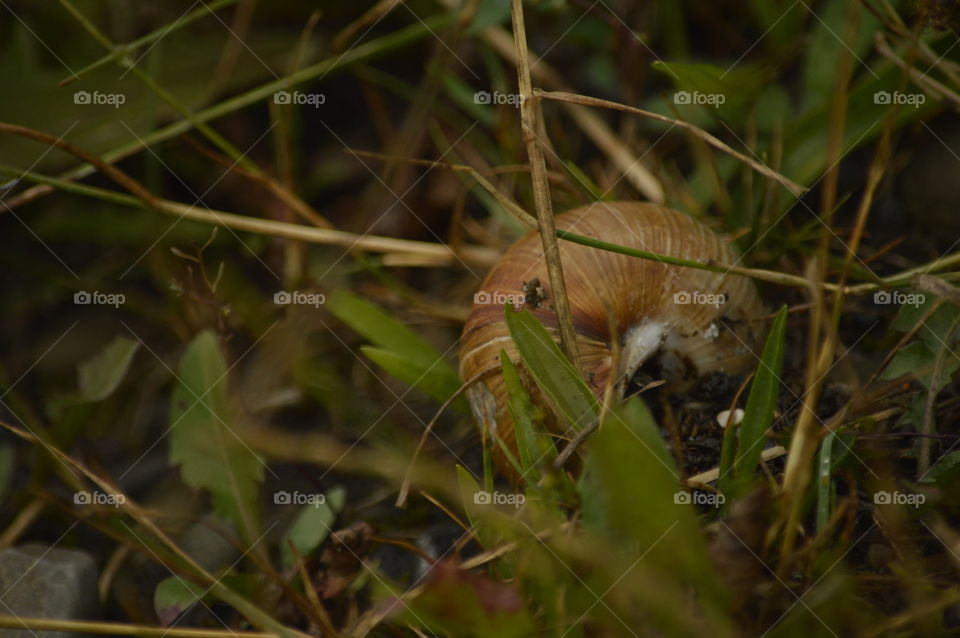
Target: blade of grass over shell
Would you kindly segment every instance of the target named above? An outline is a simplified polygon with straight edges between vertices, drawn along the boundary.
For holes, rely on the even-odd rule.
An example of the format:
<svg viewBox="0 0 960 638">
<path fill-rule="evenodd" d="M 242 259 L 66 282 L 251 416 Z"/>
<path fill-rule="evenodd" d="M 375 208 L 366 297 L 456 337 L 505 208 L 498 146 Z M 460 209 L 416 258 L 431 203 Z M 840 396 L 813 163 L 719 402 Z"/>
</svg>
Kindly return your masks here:
<svg viewBox="0 0 960 638">
<path fill-rule="evenodd" d="M 738 274 L 765 281 L 796 287 L 805 287 L 809 284 L 804 278 L 783 273 L 758 269 L 752 269 L 713 263 L 707 263 L 659 254 L 612 243 L 563 230 L 557 230 L 556 235 L 561 239 L 575 243 L 607 251 L 647 260 L 713 272 Z M 831 284 L 824 283 L 824 287 L 829 288 Z"/>
<path fill-rule="evenodd" d="M 516 345 L 524 365 L 547 396 L 560 416 L 576 429 L 580 429 L 596 419 L 599 413 L 598 401 L 574 367 L 563 354 L 551 335 L 529 311 L 514 312 L 510 306 L 504 306 L 504 312 L 509 332 Z"/>
<path fill-rule="evenodd" d="M 740 490 L 750 479 L 759 462 L 767 432 L 773 423 L 773 416 L 778 402 L 781 372 L 784 361 L 787 307 L 783 305 L 775 316 L 750 388 L 743 419 L 740 425 L 736 458 L 733 463 L 733 472 L 722 479 L 722 490 L 726 493 L 734 493 Z"/>
<path fill-rule="evenodd" d="M 505 352 L 501 350 L 500 357 L 504 381 L 508 394 L 508 405 L 513 423 L 515 436 L 520 458 L 520 466 L 519 471 L 522 478 L 529 483 L 535 483 L 539 482 L 541 475 L 537 467 L 539 461 L 544 455 L 539 444 L 538 437 L 533 425 L 532 418 L 535 408 L 527 392 L 523 387 L 517 370 Z"/>
</svg>

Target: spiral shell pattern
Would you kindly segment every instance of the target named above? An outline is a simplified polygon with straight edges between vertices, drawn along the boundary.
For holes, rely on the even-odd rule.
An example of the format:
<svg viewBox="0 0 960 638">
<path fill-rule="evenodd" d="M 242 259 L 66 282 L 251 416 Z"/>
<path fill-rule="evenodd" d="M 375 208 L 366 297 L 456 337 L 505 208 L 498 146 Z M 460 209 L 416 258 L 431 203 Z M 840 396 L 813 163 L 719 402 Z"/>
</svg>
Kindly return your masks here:
<svg viewBox="0 0 960 638">
<path fill-rule="evenodd" d="M 660 376 L 680 387 L 711 371 L 738 373 L 756 361 L 765 310 L 752 281 L 739 275 L 713 272 L 632 257 L 560 240 L 560 253 L 582 369 L 589 387 L 600 398 L 610 383 L 620 392 L 641 365 L 656 362 Z M 513 244 L 493 267 L 481 285 L 463 332 L 459 351 L 460 375 L 464 381 L 482 373 L 482 378 L 467 391 L 474 415 L 484 432 L 499 469 L 516 482 L 518 478 L 495 439 L 501 439 L 516 457 L 516 446 L 500 366 L 501 349 L 519 366 L 519 355 L 506 327 L 504 302 L 530 310 L 557 340 L 559 332 L 539 233 L 531 232 Z M 556 228 L 648 252 L 690 260 L 735 265 L 738 257 L 728 241 L 688 215 L 658 205 L 636 202 L 598 202 L 565 212 L 555 217 Z M 535 401 L 544 399 L 529 382 Z"/>
</svg>

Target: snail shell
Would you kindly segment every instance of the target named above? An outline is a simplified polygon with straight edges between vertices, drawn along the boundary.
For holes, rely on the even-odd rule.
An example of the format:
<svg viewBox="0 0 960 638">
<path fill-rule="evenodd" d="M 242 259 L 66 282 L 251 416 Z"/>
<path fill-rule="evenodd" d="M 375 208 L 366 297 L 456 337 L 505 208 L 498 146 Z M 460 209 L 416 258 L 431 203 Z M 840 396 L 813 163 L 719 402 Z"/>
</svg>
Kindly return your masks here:
<svg viewBox="0 0 960 638">
<path fill-rule="evenodd" d="M 560 240 L 559 247 L 582 371 L 589 387 L 600 399 L 610 383 L 621 395 L 637 370 L 645 364 L 677 388 L 711 371 L 737 373 L 755 363 L 765 310 L 752 281 L 742 276 L 706 271 L 626 256 Z M 499 469 L 516 483 L 518 477 L 497 442 L 500 438 L 517 457 L 515 440 L 499 358 L 502 349 L 523 372 L 519 356 L 504 321 L 505 303 L 513 303 L 515 309 L 527 308 L 558 341 L 559 331 L 539 234 L 533 231 L 514 243 L 493 267 L 481 285 L 464 328 L 459 350 L 460 376 L 465 381 L 483 372 L 483 376 L 466 391 L 473 414 L 483 431 Z M 737 255 L 728 241 L 688 215 L 658 205 L 636 202 L 600 202 L 570 210 L 555 217 L 556 228 L 657 254 L 705 262 L 736 263 Z M 544 400 L 534 385 L 521 373 L 535 402 Z M 613 338 L 619 340 L 619 360 L 614 362 Z"/>
</svg>

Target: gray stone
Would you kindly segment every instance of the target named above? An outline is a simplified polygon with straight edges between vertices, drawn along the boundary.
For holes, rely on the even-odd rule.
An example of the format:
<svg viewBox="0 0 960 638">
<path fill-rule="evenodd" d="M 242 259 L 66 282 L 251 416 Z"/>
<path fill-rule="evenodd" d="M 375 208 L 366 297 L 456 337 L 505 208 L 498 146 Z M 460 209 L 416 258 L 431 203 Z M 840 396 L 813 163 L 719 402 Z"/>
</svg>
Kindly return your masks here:
<svg viewBox="0 0 960 638">
<path fill-rule="evenodd" d="M 39 618 L 81 620 L 93 618 L 98 607 L 97 594 L 97 570 L 94 560 L 84 552 L 44 546 L 36 543 L 0 551 L 0 614 Z M 0 638 L 78 638 L 81 634 L 51 631 L 34 631 L 11 629 L 0 629 Z"/>
</svg>

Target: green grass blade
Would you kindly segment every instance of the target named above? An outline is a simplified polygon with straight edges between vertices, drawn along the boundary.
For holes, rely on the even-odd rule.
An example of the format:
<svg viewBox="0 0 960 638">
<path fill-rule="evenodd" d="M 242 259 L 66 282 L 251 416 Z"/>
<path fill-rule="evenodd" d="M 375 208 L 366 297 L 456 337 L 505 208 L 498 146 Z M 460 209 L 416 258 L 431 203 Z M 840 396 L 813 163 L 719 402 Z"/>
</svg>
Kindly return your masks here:
<svg viewBox="0 0 960 638">
<path fill-rule="evenodd" d="M 330 295 L 326 305 L 335 316 L 374 345 L 361 347 L 361 352 L 392 376 L 421 390 L 440 402 L 446 401 L 459 389 L 460 381 L 457 372 L 439 351 L 414 331 L 370 302 L 360 297 L 344 291 L 338 291 Z M 453 403 L 458 410 L 467 411 L 465 399 L 459 398 Z"/>
<path fill-rule="evenodd" d="M 508 394 L 508 406 L 512 417 L 519 456 L 520 467 L 519 472 L 522 478 L 529 483 L 538 483 L 541 476 L 538 466 L 542 458 L 549 458 L 534 428 L 532 417 L 536 409 L 521 382 L 518 372 L 505 352 L 501 350 L 500 357 L 504 379 Z M 553 457 L 557 456 L 554 449 Z"/>
<path fill-rule="evenodd" d="M 732 481 L 723 490 L 736 492 L 752 475 L 759 462 L 767 432 L 772 425 L 774 411 L 778 402 L 781 372 L 784 356 L 787 309 L 784 305 L 776 314 L 764 347 L 760 362 L 751 384 L 743 419 L 739 429 L 738 456 L 734 462 Z"/>
<path fill-rule="evenodd" d="M 516 312 L 505 306 L 506 323 L 525 366 L 548 397 L 560 416 L 575 428 L 580 429 L 596 419 L 599 413 L 599 406 L 596 398 L 587 386 L 583 379 L 563 354 L 548 332 L 529 311 Z"/>
<path fill-rule="evenodd" d="M 824 439 L 821 445 L 818 468 L 817 500 L 816 524 L 818 533 L 823 532 L 826 528 L 831 513 L 833 487 L 832 480 L 832 448 L 836 436 L 836 432 L 831 432 Z"/>
</svg>

